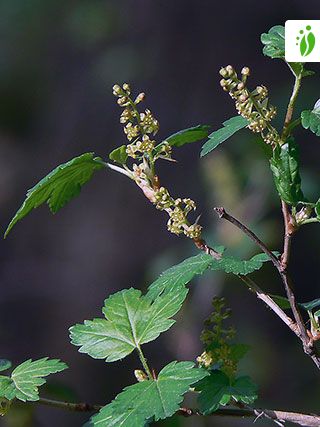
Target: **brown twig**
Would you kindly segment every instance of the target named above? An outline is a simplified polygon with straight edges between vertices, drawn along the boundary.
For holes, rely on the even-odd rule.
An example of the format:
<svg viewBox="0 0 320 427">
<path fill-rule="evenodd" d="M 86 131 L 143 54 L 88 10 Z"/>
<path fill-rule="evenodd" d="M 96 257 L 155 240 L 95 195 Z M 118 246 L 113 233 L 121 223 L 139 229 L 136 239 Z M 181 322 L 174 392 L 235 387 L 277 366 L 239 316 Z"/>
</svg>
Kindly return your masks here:
<svg viewBox="0 0 320 427">
<path fill-rule="evenodd" d="M 288 266 L 290 255 L 292 237 L 295 231 L 295 228 L 292 222 L 292 218 L 287 204 L 283 201 L 281 201 L 283 217 L 284 219 L 285 234 L 284 235 L 284 244 L 283 253 L 281 259 L 282 266 L 285 271 L 288 267 Z"/>
<path fill-rule="evenodd" d="M 252 417 L 263 416 L 275 420 L 284 422 L 287 421 L 294 423 L 301 426 L 319 427 L 320 423 L 320 417 L 316 415 L 273 410 L 252 408 L 247 406 L 243 409 L 233 408 L 221 408 L 209 415 L 213 416 L 241 417 Z M 37 401 L 31 403 L 35 403 L 74 412 L 98 412 L 102 407 L 101 405 L 84 403 L 73 403 L 43 398 L 41 398 Z M 185 417 L 196 416 L 202 416 L 199 410 L 187 408 L 180 408 L 177 414 Z"/>
<path fill-rule="evenodd" d="M 39 404 L 48 406 L 62 409 L 74 412 L 91 412 L 98 411 L 104 406 L 94 404 L 82 403 L 72 403 L 63 401 L 51 400 L 53 399 L 40 398 L 38 401 L 34 402 Z"/>
<path fill-rule="evenodd" d="M 299 75 L 295 75 L 295 81 L 293 89 L 288 105 L 287 109 L 281 137 L 283 142 L 285 142 L 288 136 L 290 130 L 290 126 L 292 119 L 295 103 L 297 99 L 299 91 L 301 86 L 302 78 L 302 73 L 297 74 Z"/>
<path fill-rule="evenodd" d="M 279 306 L 271 297 L 267 294 L 250 278 L 246 276 L 242 275 L 237 276 L 247 285 L 249 289 L 256 294 L 257 298 L 263 301 L 297 336 L 298 334 L 297 325 Z M 207 244 L 203 239 L 201 242 L 195 240 L 194 242 L 197 248 L 210 255 L 215 259 L 220 259 L 224 256 L 218 253 L 209 246 Z"/>
<path fill-rule="evenodd" d="M 284 268 L 283 261 L 278 259 L 256 235 L 247 227 L 231 215 L 226 212 L 224 208 L 214 208 L 220 218 L 224 219 L 231 223 L 238 228 L 260 247 L 270 258 L 279 273 L 283 283 L 297 327 L 293 329 L 302 342 L 305 353 L 309 355 L 320 370 L 320 359 L 315 350 L 313 340 L 309 336 L 301 314 L 296 301 L 293 289 L 292 281 L 288 273 L 287 269 Z"/>
<path fill-rule="evenodd" d="M 271 261 L 272 261 L 276 268 L 278 268 L 279 264 L 279 260 L 255 234 L 237 219 L 228 213 L 227 213 L 223 207 L 217 207 L 213 209 L 215 210 L 215 211 L 218 215 L 220 219 L 224 219 L 231 223 L 241 230 L 244 233 L 261 248 L 262 251 L 268 255 Z"/>
<path fill-rule="evenodd" d="M 301 426 L 316 427 L 320 427 L 320 417 L 316 415 L 298 413 L 265 409 L 261 409 L 253 408 L 247 406 L 243 409 L 233 408 L 223 408 L 219 409 L 211 414 L 209 416 L 234 417 L 242 418 L 249 417 L 262 417 L 277 421 L 279 425 L 283 425 L 279 423 L 290 422 Z M 194 410 L 189 408 L 181 408 L 178 414 L 186 417 L 197 416 L 201 416 L 201 414 L 198 410 Z"/>
<path fill-rule="evenodd" d="M 282 321 L 298 336 L 298 331 L 296 323 L 277 305 L 275 301 L 258 286 L 252 279 L 247 276 L 239 275 L 238 277 L 248 286 L 249 290 L 256 294 L 257 298 L 263 301 Z"/>
</svg>

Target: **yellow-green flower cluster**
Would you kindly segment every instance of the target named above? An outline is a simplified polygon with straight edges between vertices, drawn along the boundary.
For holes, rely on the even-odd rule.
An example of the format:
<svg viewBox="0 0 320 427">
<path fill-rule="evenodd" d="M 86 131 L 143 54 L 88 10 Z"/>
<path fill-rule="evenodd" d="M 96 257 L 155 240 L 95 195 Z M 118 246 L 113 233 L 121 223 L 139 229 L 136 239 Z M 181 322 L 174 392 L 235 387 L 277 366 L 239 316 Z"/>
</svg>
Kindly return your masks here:
<svg viewBox="0 0 320 427">
<path fill-rule="evenodd" d="M 157 132 L 159 128 L 159 124 L 149 109 L 141 113 L 138 110 L 137 105 L 145 99 L 145 94 L 141 93 L 133 100 L 131 97 L 131 90 L 129 85 L 125 83 L 122 87 L 118 85 L 113 86 L 113 93 L 118 99 L 118 104 L 124 108 L 119 121 L 124 125 L 124 132 L 127 138 L 130 143 L 126 147 L 126 152 L 128 157 L 141 160 L 141 164 L 133 164 L 133 168 L 131 171 L 126 164 L 125 169 L 126 173 L 130 176 L 143 191 L 146 197 L 154 204 L 157 209 L 166 211 L 169 216 L 167 227 L 169 231 L 177 235 L 184 234 L 188 237 L 194 239 L 199 240 L 201 236 L 201 227 L 198 223 L 190 224 L 187 218 L 189 212 L 196 209 L 195 202 L 188 198 L 182 199 L 175 199 L 171 197 L 168 190 L 164 187 L 160 187 L 158 178 L 155 173 L 154 168 L 155 161 L 160 158 L 171 160 L 171 156 L 172 148 L 169 143 L 165 141 L 157 146 L 156 141 L 152 138 Z"/>
<path fill-rule="evenodd" d="M 188 198 L 180 199 L 182 198 L 173 199 L 166 188 L 160 187 L 155 193 L 155 204 L 156 208 L 160 210 L 164 210 L 168 213 L 169 217 L 167 224 L 168 230 L 174 234 L 178 235 L 183 233 L 188 237 L 194 239 L 200 239 L 202 227 L 198 223 L 190 224 L 187 218 L 189 212 L 196 209 L 196 205 L 194 201 Z"/>
<path fill-rule="evenodd" d="M 276 109 L 274 106 L 268 105 L 268 91 L 266 87 L 262 85 L 256 87 L 254 91 L 249 91 L 246 85 L 247 79 L 250 74 L 250 70 L 248 67 L 244 67 L 241 72 L 241 81 L 239 78 L 234 68 L 230 64 L 220 70 L 220 75 L 224 78 L 219 82 L 222 87 L 235 101 L 236 108 L 239 114 L 246 118 L 249 122 L 248 128 L 254 132 L 260 133 L 264 141 L 269 144 L 275 145 L 280 142 L 280 137 L 275 128 L 271 126 L 270 121 L 276 116 Z"/>
<path fill-rule="evenodd" d="M 237 362 L 232 357 L 232 347 L 230 343 L 235 334 L 235 329 L 232 327 L 225 327 L 224 324 L 226 320 L 231 316 L 231 309 L 225 309 L 225 302 L 224 298 L 214 298 L 212 303 L 214 311 L 205 322 L 205 328 L 202 332 L 201 336 L 201 340 L 204 344 L 206 349 L 197 359 L 197 362 L 202 366 L 209 368 L 216 364 L 220 364 L 220 369 L 230 377 L 232 377 L 236 374 L 237 368 Z"/>
<path fill-rule="evenodd" d="M 147 135 L 143 135 L 142 140 L 138 140 L 133 143 L 128 145 L 126 149 L 128 156 L 132 158 L 136 158 L 144 154 L 150 155 L 154 149 L 155 147 L 155 141 L 150 139 L 151 138 Z"/>
</svg>

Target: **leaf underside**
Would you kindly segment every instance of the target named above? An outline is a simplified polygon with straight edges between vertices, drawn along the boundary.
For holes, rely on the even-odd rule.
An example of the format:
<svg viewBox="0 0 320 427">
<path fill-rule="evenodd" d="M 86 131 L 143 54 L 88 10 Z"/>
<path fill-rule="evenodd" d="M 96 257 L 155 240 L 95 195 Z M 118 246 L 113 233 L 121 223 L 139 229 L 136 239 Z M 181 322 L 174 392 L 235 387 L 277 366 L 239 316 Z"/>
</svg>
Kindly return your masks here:
<svg viewBox="0 0 320 427">
<path fill-rule="evenodd" d="M 278 25 L 271 28 L 268 33 L 263 33 L 261 36 L 261 41 L 264 45 L 263 50 L 263 54 L 273 59 L 278 58 L 285 58 L 285 26 Z"/>
<path fill-rule="evenodd" d="M 302 126 L 306 129 L 310 129 L 316 136 L 320 136 L 320 107 L 316 108 L 316 106 L 312 111 L 310 110 L 306 110 L 301 113 L 301 122 Z"/>
<path fill-rule="evenodd" d="M 55 213 L 63 207 L 66 203 L 79 194 L 83 185 L 91 179 L 94 171 L 105 168 L 105 163 L 98 157 L 94 157 L 94 153 L 85 153 L 57 167 L 28 191 L 25 200 L 9 224 L 5 233 L 5 238 L 16 223 L 26 216 L 34 209 L 47 202 L 52 213 Z"/>
<path fill-rule="evenodd" d="M 153 301 L 143 296 L 139 290 L 131 288 L 115 293 L 105 300 L 103 311 L 105 318 L 94 319 L 85 321 L 84 324 L 78 324 L 70 328 L 70 335 L 72 344 L 80 347 L 79 352 L 87 354 L 96 359 L 104 359 L 108 362 L 112 362 L 124 358 L 141 345 L 149 342 L 155 339 L 163 332 L 167 331 L 175 322 L 172 318 L 180 309 L 188 291 L 184 286 L 180 286 L 163 295 L 160 295 Z"/>
</svg>

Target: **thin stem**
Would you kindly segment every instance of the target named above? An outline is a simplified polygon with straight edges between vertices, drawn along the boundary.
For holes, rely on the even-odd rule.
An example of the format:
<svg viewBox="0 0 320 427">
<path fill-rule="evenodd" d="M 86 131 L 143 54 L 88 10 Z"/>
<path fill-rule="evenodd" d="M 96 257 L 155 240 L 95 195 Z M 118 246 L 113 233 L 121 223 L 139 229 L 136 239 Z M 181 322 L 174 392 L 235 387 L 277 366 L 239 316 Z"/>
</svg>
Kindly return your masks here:
<svg viewBox="0 0 320 427">
<path fill-rule="evenodd" d="M 268 255 L 271 260 L 277 269 L 279 266 L 279 260 L 256 235 L 255 233 L 254 233 L 238 220 L 234 217 L 228 213 L 227 213 L 223 207 L 216 207 L 214 209 L 218 215 L 220 219 L 224 219 L 236 226 L 238 228 L 245 234 L 260 247 L 263 252 Z"/>
<path fill-rule="evenodd" d="M 257 298 L 263 301 L 297 336 L 298 334 L 297 325 L 276 303 L 273 299 L 260 288 L 252 279 L 247 276 L 239 275 L 238 277 L 248 286 L 249 290 L 256 294 Z"/>
<path fill-rule="evenodd" d="M 286 324 L 297 336 L 298 334 L 297 327 L 294 321 L 288 316 L 286 314 L 276 303 L 273 299 L 260 288 L 253 280 L 246 276 L 242 275 L 237 275 L 248 287 L 252 292 L 256 293 L 257 298 L 265 302 L 265 304 Z M 204 240 L 201 240 L 201 245 L 199 242 L 195 241 L 197 248 L 210 255 L 215 259 L 220 259 L 224 256 L 217 252 L 208 246 Z"/>
<path fill-rule="evenodd" d="M 51 399 L 41 398 L 37 401 L 33 403 L 35 403 L 62 409 L 74 412 L 91 412 L 98 411 L 104 406 L 94 404 L 94 405 L 86 403 L 73 403 L 62 401 L 53 400 Z"/>
<path fill-rule="evenodd" d="M 320 359 L 316 352 L 313 340 L 308 335 L 307 330 L 295 298 L 292 281 L 287 271 L 283 265 L 283 260 L 279 261 L 259 238 L 241 222 L 226 212 L 224 208 L 215 208 L 215 210 L 218 214 L 220 218 L 227 220 L 238 228 L 243 232 L 261 248 L 271 259 L 274 265 L 278 271 L 284 285 L 285 289 L 290 305 L 297 327 L 294 331 L 301 340 L 302 342 L 305 353 L 309 355 L 320 370 Z M 287 250 L 286 254 L 288 255 L 289 251 Z"/>
<path fill-rule="evenodd" d="M 275 421 L 279 425 L 283 425 L 284 422 L 290 422 L 302 426 L 315 427 L 319 427 L 320 423 L 320 417 L 316 415 L 305 414 L 299 413 L 265 409 L 252 408 L 246 405 L 245 408 L 221 408 L 211 414 L 209 416 L 242 418 L 245 417 L 256 417 L 256 419 L 261 417 L 269 419 Z M 185 417 L 198 416 L 202 415 L 199 411 L 195 409 L 185 408 L 180 408 L 179 414 Z"/>
<path fill-rule="evenodd" d="M 298 118 L 294 120 L 288 125 L 287 130 L 289 136 L 290 134 L 294 128 L 295 128 L 301 124 L 301 118 Z"/>
<path fill-rule="evenodd" d="M 281 259 L 281 263 L 284 270 L 286 270 L 288 266 L 290 256 L 292 237 L 295 231 L 295 228 L 291 214 L 290 214 L 288 205 L 282 200 L 281 202 L 284 221 L 285 232 L 284 236 L 284 240 L 283 253 Z"/>
<path fill-rule="evenodd" d="M 290 127 L 289 127 L 291 123 L 295 104 L 298 96 L 301 85 L 302 79 L 302 73 L 297 74 L 299 75 L 295 75 L 295 81 L 291 96 L 288 105 L 282 133 L 282 141 L 284 144 L 286 140 L 289 133 Z"/>
<path fill-rule="evenodd" d="M 320 222 L 318 218 L 308 218 L 310 219 L 303 220 L 302 224 L 304 225 L 307 224 Z"/>
<path fill-rule="evenodd" d="M 209 415 L 212 416 L 240 417 L 238 418 L 247 417 L 266 417 L 273 420 L 277 420 L 281 422 L 286 422 L 286 421 L 294 423 L 298 425 L 312 427 L 319 427 L 320 423 L 320 417 L 316 415 L 266 409 L 252 408 L 248 406 L 244 408 L 233 408 L 229 407 L 221 408 Z M 41 398 L 37 401 L 29 403 L 34 404 L 38 404 L 74 412 L 91 412 L 98 411 L 104 406 L 100 405 L 93 405 L 86 403 L 73 403 L 43 398 Z M 202 416 L 199 410 L 187 408 L 180 408 L 177 414 L 185 417 L 196 416 Z"/>
<path fill-rule="evenodd" d="M 299 74 L 295 74 L 295 81 L 291 96 L 288 105 L 282 132 L 282 143 L 285 143 L 288 136 L 296 121 L 292 122 L 293 113 L 295 105 L 299 92 L 301 86 L 302 78 L 302 69 Z M 282 258 L 282 264 L 284 269 L 286 269 L 288 265 L 290 256 L 291 240 L 293 234 L 295 230 L 292 222 L 292 218 L 289 209 L 288 205 L 282 200 L 281 202 L 285 228 L 284 245 L 283 253 Z"/>
<path fill-rule="evenodd" d="M 139 358 L 143 367 L 145 371 L 148 376 L 149 379 L 152 380 L 154 379 L 145 357 L 140 346 L 137 346 L 137 350 L 138 352 Z"/>
<path fill-rule="evenodd" d="M 290 304 L 295 320 L 298 326 L 305 353 L 309 355 L 320 370 L 320 359 L 315 350 L 313 340 L 309 337 L 298 306 L 295 300 L 292 281 L 287 272 L 289 261 L 292 235 L 295 231 L 295 224 L 293 224 L 292 216 L 291 216 L 288 205 L 282 200 L 282 209 L 284 220 L 285 229 L 284 246 L 280 269 L 279 270 Z M 282 133 L 282 143 L 285 143 L 289 133 L 295 105 L 301 85 L 302 79 L 302 69 L 299 74 L 295 75 L 295 81 L 292 93 L 288 105 Z"/>
</svg>

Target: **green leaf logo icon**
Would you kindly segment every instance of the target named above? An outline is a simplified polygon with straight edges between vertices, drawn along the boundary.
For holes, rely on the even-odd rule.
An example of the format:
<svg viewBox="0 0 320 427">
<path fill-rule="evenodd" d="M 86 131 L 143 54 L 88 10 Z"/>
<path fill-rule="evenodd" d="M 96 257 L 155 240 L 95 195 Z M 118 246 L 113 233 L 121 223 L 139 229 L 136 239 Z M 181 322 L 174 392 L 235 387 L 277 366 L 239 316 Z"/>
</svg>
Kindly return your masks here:
<svg viewBox="0 0 320 427">
<path fill-rule="evenodd" d="M 299 36 L 296 37 L 296 41 L 297 39 L 296 45 L 299 45 L 300 49 L 301 56 L 305 57 L 309 55 L 313 50 L 315 46 L 316 41 L 314 33 L 311 31 L 311 27 L 312 26 L 308 25 L 306 27 L 306 31 L 302 30 L 299 31 Z"/>
</svg>

